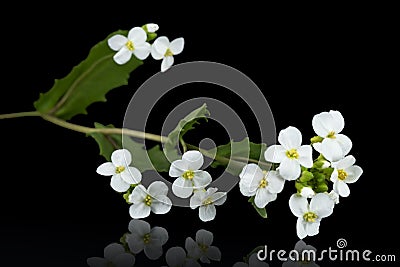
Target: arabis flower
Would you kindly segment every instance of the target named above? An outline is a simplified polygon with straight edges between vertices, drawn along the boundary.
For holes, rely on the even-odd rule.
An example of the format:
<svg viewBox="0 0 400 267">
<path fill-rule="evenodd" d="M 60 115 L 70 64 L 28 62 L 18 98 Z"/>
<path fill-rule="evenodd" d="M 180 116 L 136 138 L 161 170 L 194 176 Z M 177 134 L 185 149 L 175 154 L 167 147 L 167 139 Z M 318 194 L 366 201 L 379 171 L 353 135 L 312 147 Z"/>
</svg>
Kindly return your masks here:
<svg viewBox="0 0 400 267">
<path fill-rule="evenodd" d="M 135 261 L 135 257 L 130 253 L 125 252 L 124 248 L 121 244 L 113 243 L 104 248 L 104 258 L 96 257 L 91 257 L 87 259 L 87 264 L 91 267 L 116 266 L 114 267 L 125 267 L 134 266 Z"/>
<path fill-rule="evenodd" d="M 187 256 L 185 250 L 181 247 L 171 247 L 166 253 L 166 257 L 165 255 L 167 265 L 170 267 L 201 267 L 201 266 L 195 259 L 188 257 Z"/>
<path fill-rule="evenodd" d="M 147 32 L 152 33 L 156 32 L 159 28 L 160 27 L 156 24 L 152 23 L 149 23 L 145 25 L 145 26 L 147 30 Z"/>
<path fill-rule="evenodd" d="M 359 179 L 363 172 L 362 168 L 354 164 L 356 159 L 350 155 L 337 162 L 332 163 L 332 167 L 334 167 L 334 171 L 332 173 L 330 180 L 334 183 L 333 186 L 334 191 L 342 197 L 346 197 L 350 195 L 350 190 L 347 184 L 354 183 Z"/>
<path fill-rule="evenodd" d="M 221 261 L 221 252 L 218 247 L 212 246 L 213 240 L 213 234 L 210 232 L 203 229 L 196 232 L 196 242 L 190 237 L 186 238 L 185 247 L 188 253 L 188 257 L 195 259 L 199 259 L 202 263 L 211 263 L 210 260 L 217 261 Z"/>
<path fill-rule="evenodd" d="M 311 188 L 307 186 L 303 187 L 300 193 L 301 196 L 307 198 L 312 198 L 315 194 L 314 190 Z"/>
<path fill-rule="evenodd" d="M 127 63 L 131 58 L 132 54 L 139 59 L 142 60 L 146 59 L 150 53 L 151 48 L 150 44 L 146 42 L 147 38 L 147 34 L 146 34 L 145 30 L 139 27 L 133 27 L 128 33 L 128 37 L 118 34 L 117 34 L 108 39 L 108 44 L 111 49 L 118 52 L 112 57 L 116 63 L 121 65 Z"/>
<path fill-rule="evenodd" d="M 176 160 L 170 165 L 169 174 L 172 177 L 179 177 L 172 183 L 172 190 L 175 195 L 181 198 L 187 198 L 192 194 L 194 189 L 202 189 L 211 183 L 212 179 L 209 173 L 206 171 L 199 170 L 202 166 L 204 162 L 203 155 L 198 151 L 192 150 L 184 153 L 181 160 Z"/>
<path fill-rule="evenodd" d="M 329 197 L 333 200 L 335 204 L 339 204 L 340 200 L 340 197 L 338 193 L 337 193 L 333 190 L 330 191 L 332 192 L 327 193 Z"/>
<path fill-rule="evenodd" d="M 349 153 L 352 147 L 352 142 L 346 135 L 340 134 L 344 127 L 344 119 L 340 112 L 332 110 L 328 112 L 323 112 L 314 116 L 312 121 L 312 125 L 315 132 L 320 137 L 324 138 L 321 143 L 316 143 L 312 146 L 319 152 L 324 155 L 324 157 L 330 161 L 336 161 L 342 158 Z"/>
<path fill-rule="evenodd" d="M 297 234 L 300 239 L 302 239 L 307 236 L 316 236 L 319 232 L 319 228 L 321 219 L 327 217 L 332 214 L 334 205 L 334 201 L 325 193 L 318 193 L 311 199 L 310 204 L 306 198 L 302 197 L 295 194 L 290 197 L 289 204 L 290 208 L 293 214 L 298 217 L 297 224 Z"/>
<path fill-rule="evenodd" d="M 137 219 L 144 218 L 150 215 L 150 211 L 156 214 L 164 214 L 170 211 L 172 204 L 171 200 L 167 196 L 168 191 L 168 187 L 162 181 L 156 181 L 149 185 L 148 190 L 142 185 L 136 186 L 129 197 L 129 202 L 133 203 L 130 207 L 129 213 L 132 218 Z"/>
<path fill-rule="evenodd" d="M 132 158 L 130 152 L 125 149 L 120 149 L 113 152 L 111 156 L 111 162 L 107 162 L 102 164 L 97 168 L 96 172 L 101 175 L 108 176 L 112 176 L 111 181 L 111 186 L 115 191 L 120 192 L 125 192 L 129 189 L 131 184 L 137 184 L 141 182 L 142 176 L 140 172 L 137 168 L 129 166 L 132 162 Z"/>
<path fill-rule="evenodd" d="M 277 171 L 263 171 L 258 165 L 251 163 L 253 164 L 248 164 L 244 167 L 239 175 L 240 179 L 239 185 L 241 193 L 245 196 L 255 196 L 254 202 L 256 206 L 260 208 L 264 208 L 269 202 L 276 200 L 278 192 L 279 194 L 283 189 L 285 180 L 281 177 Z"/>
<path fill-rule="evenodd" d="M 167 70 L 172 66 L 174 62 L 174 57 L 172 56 L 180 54 L 183 50 L 184 46 L 184 38 L 177 38 L 171 42 L 170 43 L 168 38 L 164 36 L 160 36 L 162 37 L 157 38 L 152 45 L 151 52 L 152 57 L 157 60 L 161 60 L 162 58 L 161 71 L 164 72 Z"/>
<path fill-rule="evenodd" d="M 315 247 L 306 244 L 303 240 L 299 240 L 296 244 L 294 249 L 297 253 L 296 260 L 289 259 L 284 263 L 283 263 L 282 267 L 318 267 L 320 266 L 315 263 L 315 259 L 312 258 L 312 255 L 316 255 L 317 251 Z M 292 255 L 296 255 L 296 254 L 292 254 Z"/>
<path fill-rule="evenodd" d="M 273 145 L 267 148 L 264 155 L 266 160 L 270 162 L 276 163 L 280 163 L 279 169 L 279 173 L 284 179 L 289 180 L 295 180 L 300 176 L 301 172 L 301 165 L 307 168 L 311 168 L 313 164 L 312 157 L 312 149 L 310 145 L 301 145 L 302 141 L 302 136 L 300 131 L 296 128 L 292 126 L 280 131 L 278 138 L 280 145 Z"/>
<path fill-rule="evenodd" d="M 222 205 L 226 200 L 226 192 L 216 192 L 219 190 L 216 188 L 208 188 L 207 191 L 203 190 L 196 190 L 194 194 L 190 200 L 190 207 L 193 209 L 199 207 L 199 218 L 203 221 L 209 221 L 214 219 L 216 215 L 216 210 L 215 206 Z"/>
<path fill-rule="evenodd" d="M 163 252 L 162 246 L 168 241 L 168 233 L 165 228 L 159 227 L 155 227 L 151 228 L 149 223 L 141 220 L 136 220 L 134 219 L 130 221 L 128 229 L 131 233 L 126 235 L 126 240 L 128 244 L 130 250 L 135 254 L 137 254 L 144 250 L 145 255 L 150 259 L 155 260 L 162 256 Z"/>
</svg>

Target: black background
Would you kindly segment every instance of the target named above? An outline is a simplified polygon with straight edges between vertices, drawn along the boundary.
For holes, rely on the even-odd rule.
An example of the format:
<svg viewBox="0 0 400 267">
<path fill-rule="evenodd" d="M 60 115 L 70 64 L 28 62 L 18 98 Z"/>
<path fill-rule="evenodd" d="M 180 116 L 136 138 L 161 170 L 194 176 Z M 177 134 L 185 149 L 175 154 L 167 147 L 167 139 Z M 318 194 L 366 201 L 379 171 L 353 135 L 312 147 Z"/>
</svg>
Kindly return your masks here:
<svg viewBox="0 0 400 267">
<path fill-rule="evenodd" d="M 2 87 L 0 95 L 0 114 L 33 110 L 33 101 L 52 86 L 54 79 L 63 77 L 86 56 L 90 48 L 115 30 L 126 29 L 152 22 L 160 24 L 159 34 L 170 38 L 185 37 L 185 48 L 182 54 L 175 57 L 175 64 L 199 60 L 219 62 L 236 68 L 251 78 L 263 91 L 273 112 L 277 131 L 291 125 L 301 129 L 305 141 L 313 135 L 311 120 L 314 114 L 333 109 L 341 111 L 346 121 L 345 133 L 353 140 L 352 154 L 365 172 L 359 181 L 351 186 L 351 195 L 340 203 L 331 217 L 323 220 L 319 235 L 304 241 L 318 248 L 335 247 L 337 238 L 346 238 L 351 249 L 370 249 L 377 253 L 396 254 L 400 258 L 398 241 L 398 175 L 397 116 L 397 101 L 392 92 L 399 87 L 390 82 L 394 75 L 392 48 L 395 33 L 391 28 L 393 19 L 387 9 L 372 6 L 319 8 L 318 12 L 304 11 L 291 7 L 265 9 L 255 6 L 241 6 L 235 11 L 195 3 L 183 11 L 176 10 L 177 3 L 149 6 L 115 2 L 102 6 L 101 11 L 60 5 L 40 9 L 33 6 L 30 15 L 21 15 L 17 6 L 2 10 L 11 17 L 2 19 Z M 129 221 L 128 204 L 109 187 L 109 178 L 97 175 L 95 170 L 104 160 L 98 153 L 98 147 L 92 139 L 36 118 L 1 120 L 1 187 L 0 248 L 2 261 L 17 266 L 85 266 L 87 257 L 102 256 L 104 246 L 117 241 L 126 232 Z M 186 236 L 194 237 L 197 230 L 203 228 L 213 232 L 215 245 L 221 249 L 224 266 L 231 266 L 258 245 L 267 245 L 276 249 L 291 249 L 297 241 L 295 226 L 296 219 L 290 212 L 287 202 L 294 189 L 288 182 L 284 191 L 268 207 L 269 220 L 260 218 L 236 188 L 229 193 L 226 204 L 217 208 L 217 218 L 208 224 L 200 221 L 196 210 L 175 207 L 167 215 L 152 215 L 146 220 L 153 226 L 164 226 L 171 236 L 165 247 L 183 246 Z M 133 73 L 128 85 L 109 92 L 107 103 L 96 103 L 88 108 L 89 115 L 72 118 L 74 123 L 91 126 L 94 121 L 121 126 L 126 107 L 136 88 L 160 69 L 160 62 L 149 59 Z M 250 133 L 257 139 L 257 127 L 245 108 L 211 86 L 196 86 L 191 92 L 179 91 L 159 104 L 154 114 L 164 114 L 181 100 L 196 96 L 211 96 L 225 102 L 243 116 Z M 225 135 L 216 133 L 212 123 L 202 127 L 191 138 L 208 137 L 224 142 Z M 163 117 L 154 116 L 154 129 L 158 129 Z M 320 266 L 354 266 L 347 263 L 327 263 Z M 156 262 L 147 262 L 147 266 L 165 264 L 163 258 Z M 146 262 L 143 254 L 136 258 L 139 266 Z M 371 266 L 388 266 L 388 263 L 371 263 Z"/>
</svg>

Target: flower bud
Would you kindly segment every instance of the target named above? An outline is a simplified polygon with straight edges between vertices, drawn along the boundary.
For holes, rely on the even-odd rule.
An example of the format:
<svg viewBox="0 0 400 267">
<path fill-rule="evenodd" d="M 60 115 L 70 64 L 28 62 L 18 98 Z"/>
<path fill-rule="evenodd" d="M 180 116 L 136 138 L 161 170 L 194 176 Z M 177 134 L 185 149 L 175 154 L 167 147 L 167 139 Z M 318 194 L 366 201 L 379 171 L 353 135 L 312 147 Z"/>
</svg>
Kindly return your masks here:
<svg viewBox="0 0 400 267">
<path fill-rule="evenodd" d="M 300 179 L 301 182 L 307 182 L 313 179 L 314 177 L 313 173 L 312 173 L 308 171 L 303 171 L 301 176 Z"/>
<path fill-rule="evenodd" d="M 144 25 L 144 27 L 143 27 L 146 32 L 149 33 L 155 33 L 159 28 L 160 27 L 156 24 L 152 23 L 147 23 L 149 24 Z"/>
<path fill-rule="evenodd" d="M 319 136 L 315 136 L 310 139 L 311 143 L 311 144 L 318 143 L 322 142 L 323 139 L 325 139 Z"/>
</svg>

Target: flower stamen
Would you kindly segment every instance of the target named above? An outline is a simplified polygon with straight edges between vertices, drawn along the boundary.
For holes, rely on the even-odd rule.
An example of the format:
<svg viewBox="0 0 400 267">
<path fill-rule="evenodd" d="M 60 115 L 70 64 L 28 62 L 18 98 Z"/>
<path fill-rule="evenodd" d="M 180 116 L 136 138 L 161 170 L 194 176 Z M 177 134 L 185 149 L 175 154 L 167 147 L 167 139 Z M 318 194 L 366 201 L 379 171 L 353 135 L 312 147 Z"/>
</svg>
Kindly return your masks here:
<svg viewBox="0 0 400 267">
<path fill-rule="evenodd" d="M 260 182 L 259 184 L 259 188 L 263 188 L 267 187 L 268 183 L 264 177 Z"/>
<path fill-rule="evenodd" d="M 144 244 L 148 244 L 150 241 L 150 234 L 148 233 L 143 236 L 143 240 Z"/>
<path fill-rule="evenodd" d="M 203 205 L 206 206 L 213 204 L 213 201 L 210 197 L 208 198 L 207 199 L 203 201 Z"/>
<path fill-rule="evenodd" d="M 335 133 L 336 134 L 334 131 L 332 131 L 328 133 L 327 138 L 336 139 Z"/>
<path fill-rule="evenodd" d="M 185 171 L 182 175 L 183 178 L 191 180 L 195 177 L 193 176 L 195 176 L 194 171 L 188 170 L 189 171 Z"/>
<path fill-rule="evenodd" d="M 133 42 L 130 40 L 128 40 L 125 45 L 129 51 L 133 51 L 135 48 Z"/>
<path fill-rule="evenodd" d="M 286 156 L 291 159 L 298 159 L 299 157 L 298 151 L 295 149 L 290 149 L 292 150 L 287 150 L 286 152 Z"/>
<path fill-rule="evenodd" d="M 342 169 L 339 169 L 338 172 L 338 179 L 342 180 L 342 181 L 346 179 L 348 175 L 347 172 Z"/>
<path fill-rule="evenodd" d="M 115 172 L 117 173 L 115 174 L 119 174 L 122 173 L 125 169 L 125 167 L 123 166 L 117 166 Z"/>
<path fill-rule="evenodd" d="M 303 219 L 307 222 L 311 222 L 313 223 L 317 221 L 315 220 L 319 217 L 314 213 L 312 212 L 308 212 L 303 215 Z"/>
<path fill-rule="evenodd" d="M 173 56 L 174 55 L 170 49 L 168 48 L 165 53 L 164 56 L 165 57 L 169 56 Z"/>
<path fill-rule="evenodd" d="M 151 206 L 152 202 L 152 199 L 150 195 L 147 195 L 144 200 L 144 202 L 147 206 Z"/>
</svg>

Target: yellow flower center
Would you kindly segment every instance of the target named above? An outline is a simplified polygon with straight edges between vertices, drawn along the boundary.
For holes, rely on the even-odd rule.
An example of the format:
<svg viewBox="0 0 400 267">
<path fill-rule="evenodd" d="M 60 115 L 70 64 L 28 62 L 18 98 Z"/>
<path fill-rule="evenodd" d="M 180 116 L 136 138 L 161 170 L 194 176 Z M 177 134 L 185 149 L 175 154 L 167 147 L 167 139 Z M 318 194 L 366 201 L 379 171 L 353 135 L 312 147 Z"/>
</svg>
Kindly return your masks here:
<svg viewBox="0 0 400 267">
<path fill-rule="evenodd" d="M 286 151 L 286 156 L 291 159 L 298 159 L 299 157 L 299 155 L 296 149 L 293 149 Z"/>
<path fill-rule="evenodd" d="M 124 45 L 126 46 L 128 50 L 133 51 L 135 49 L 134 45 L 132 41 L 128 40 L 126 44 Z"/>
<path fill-rule="evenodd" d="M 194 171 L 188 170 L 189 171 L 185 171 L 182 176 L 183 178 L 191 180 L 193 179 L 195 175 Z"/>
<path fill-rule="evenodd" d="M 150 234 L 148 233 L 149 234 L 145 234 L 143 237 L 143 241 L 146 245 L 147 244 L 150 242 Z"/>
<path fill-rule="evenodd" d="M 267 187 L 268 183 L 264 177 L 260 182 L 259 184 L 259 188 L 263 188 Z"/>
<path fill-rule="evenodd" d="M 173 55 L 172 51 L 168 48 L 165 53 L 164 55 L 165 57 L 169 56 L 173 56 Z"/>
<path fill-rule="evenodd" d="M 334 131 L 332 131 L 328 133 L 327 138 L 336 139 L 335 133 L 336 134 Z"/>
<path fill-rule="evenodd" d="M 208 198 L 207 199 L 203 201 L 203 205 L 205 206 L 210 205 L 214 202 L 213 201 L 210 197 Z"/>
<path fill-rule="evenodd" d="M 209 247 L 207 245 L 203 244 L 198 244 L 199 247 L 202 252 L 207 252 L 207 251 Z"/>
<path fill-rule="evenodd" d="M 125 167 L 123 166 L 119 166 L 117 167 L 116 167 L 115 171 L 118 175 L 119 174 L 125 170 Z"/>
<path fill-rule="evenodd" d="M 144 198 L 144 202 L 147 206 L 151 206 L 152 202 L 152 199 L 150 195 L 147 195 L 145 199 Z"/>
<path fill-rule="evenodd" d="M 338 179 L 343 180 L 345 180 L 348 175 L 347 172 L 342 169 L 339 169 L 338 172 Z"/>
<path fill-rule="evenodd" d="M 318 217 L 315 213 L 311 212 L 308 212 L 303 215 L 303 219 L 307 222 L 315 222 Z"/>
</svg>

